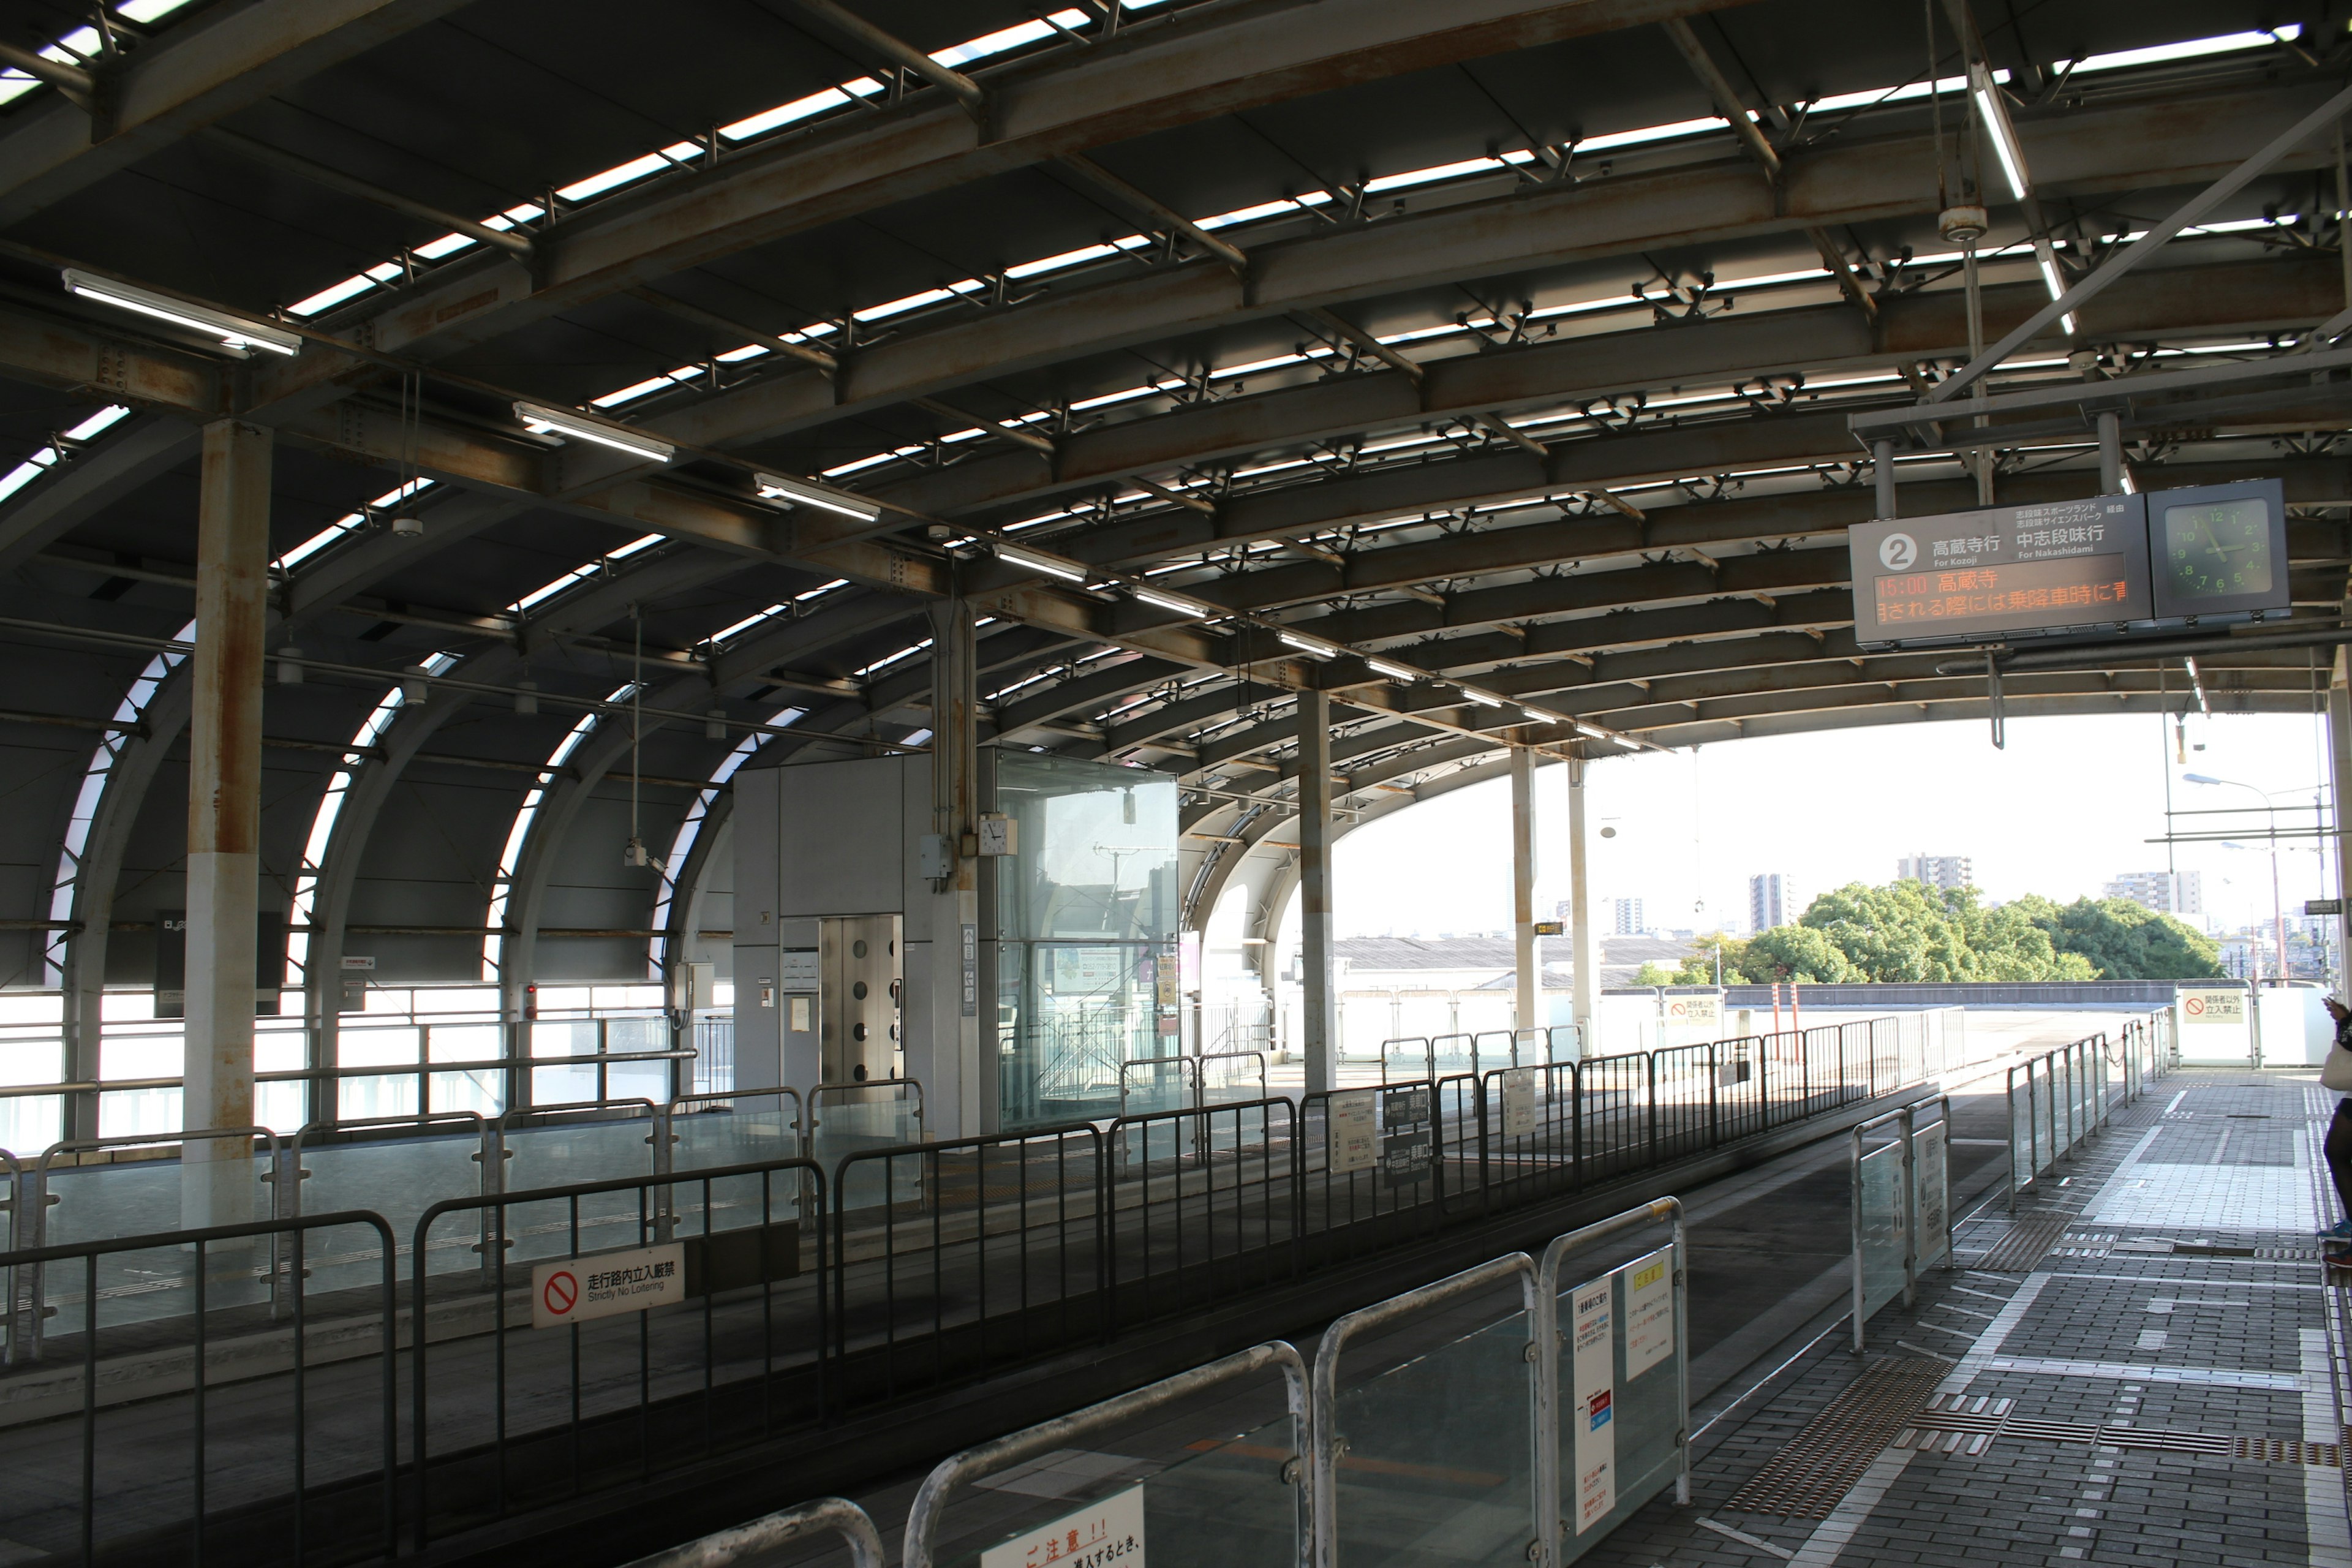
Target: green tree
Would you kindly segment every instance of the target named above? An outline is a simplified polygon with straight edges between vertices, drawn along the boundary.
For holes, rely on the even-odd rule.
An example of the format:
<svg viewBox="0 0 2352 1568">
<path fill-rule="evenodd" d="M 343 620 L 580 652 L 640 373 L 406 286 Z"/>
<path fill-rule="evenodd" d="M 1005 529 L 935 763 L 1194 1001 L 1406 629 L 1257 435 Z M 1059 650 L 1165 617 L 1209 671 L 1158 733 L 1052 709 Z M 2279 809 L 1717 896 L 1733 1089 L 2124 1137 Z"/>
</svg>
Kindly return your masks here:
<svg viewBox="0 0 2352 1568">
<path fill-rule="evenodd" d="M 2122 899 L 2080 900 L 2062 908 L 2045 899 L 2032 896 L 2004 909 L 2018 910 L 2046 933 L 2055 947 L 2065 954 L 2081 956 L 2103 979 L 2190 979 L 2221 977 L 2218 942 L 2173 917 Z"/>
<path fill-rule="evenodd" d="M 2220 974 L 2216 943 L 2176 921 L 2124 900 L 2080 900 L 2063 908 L 2038 895 L 1989 908 L 1976 889 L 1939 889 L 1910 879 L 1876 887 L 1854 883 L 1818 896 L 1797 924 L 1775 928 L 1742 941 L 1714 933 L 1696 941 L 1677 970 L 1645 963 L 1639 984 L 1713 984 L 1719 945 L 1724 983 L 1902 983 L 2074 981 L 2101 978 L 2199 978 Z"/>
</svg>

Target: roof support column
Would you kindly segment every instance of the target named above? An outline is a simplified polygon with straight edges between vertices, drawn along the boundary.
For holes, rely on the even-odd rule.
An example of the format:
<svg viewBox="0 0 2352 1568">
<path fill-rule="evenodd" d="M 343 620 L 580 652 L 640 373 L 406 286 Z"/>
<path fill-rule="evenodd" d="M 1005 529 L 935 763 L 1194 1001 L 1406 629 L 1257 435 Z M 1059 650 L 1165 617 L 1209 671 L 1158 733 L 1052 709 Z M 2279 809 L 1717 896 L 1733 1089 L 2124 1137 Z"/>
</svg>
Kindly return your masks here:
<svg viewBox="0 0 2352 1568">
<path fill-rule="evenodd" d="M 1318 690 L 1299 692 L 1297 702 L 1298 834 L 1301 904 L 1302 1047 L 1307 1092 L 1334 1089 L 1339 1038 L 1334 957 L 1330 854 L 1332 837 L 1328 695 Z"/>
<path fill-rule="evenodd" d="M 1893 520 L 1898 516 L 1894 455 L 1894 442 L 1883 439 L 1873 444 L 1873 468 L 1875 494 L 1875 516 L 1880 521 Z"/>
<path fill-rule="evenodd" d="M 187 921 L 184 1126 L 190 1130 L 248 1127 L 255 1123 L 254 1070 L 260 768 L 272 444 L 268 430 L 225 419 L 204 427 L 199 504 L 186 879 Z M 192 1227 L 250 1219 L 250 1150 L 236 1140 L 199 1140 L 183 1146 L 183 1224 Z"/>
<path fill-rule="evenodd" d="M 969 603 L 959 595 L 928 606 L 932 639 L 931 831 L 941 839 L 948 876 L 933 879 L 928 944 L 908 942 L 909 977 L 919 963 L 925 973 L 914 994 L 926 1003 L 907 1040 L 906 1071 L 923 1083 L 934 1138 L 974 1137 L 994 1130 L 994 1119 L 983 1112 L 982 1086 L 993 1079 L 993 1048 L 983 1050 L 981 1020 L 976 694 L 976 658 L 973 617 Z M 927 946 L 927 964 L 912 950 Z"/>
<path fill-rule="evenodd" d="M 1534 755 L 1528 747 L 1514 745 L 1509 753 L 1511 809 L 1516 993 L 1514 1028 L 1528 1029 L 1541 1026 L 1538 1008 L 1540 983 L 1535 932 L 1534 889 L 1535 867 L 1533 779 Z"/>
<path fill-rule="evenodd" d="M 2330 823 L 2338 829 L 2333 844 L 2336 859 L 2335 892 L 2348 911 L 2352 907 L 2352 846 L 2341 831 L 2347 819 L 2347 805 L 2352 805 L 2352 686 L 2347 685 L 2347 650 L 2339 647 L 2328 691 L 2328 727 L 2330 763 Z M 2352 913 L 2341 912 L 2337 915 L 2339 964 L 2352 970 Z M 2348 983 L 2341 973 L 2334 980 L 2339 991 Z"/>
<path fill-rule="evenodd" d="M 1567 762 L 1570 877 L 1570 931 L 1572 948 L 1574 1016 L 1580 1031 L 1579 1058 L 1602 1053 L 1596 1033 L 1599 984 L 1598 939 L 1591 919 L 1587 828 L 1587 759 L 1574 756 Z"/>
<path fill-rule="evenodd" d="M 2101 495 L 2114 495 L 2123 493 L 2125 480 L 2124 460 L 2117 414 L 2111 409 L 2097 414 L 2096 424 L 2099 452 Z"/>
</svg>

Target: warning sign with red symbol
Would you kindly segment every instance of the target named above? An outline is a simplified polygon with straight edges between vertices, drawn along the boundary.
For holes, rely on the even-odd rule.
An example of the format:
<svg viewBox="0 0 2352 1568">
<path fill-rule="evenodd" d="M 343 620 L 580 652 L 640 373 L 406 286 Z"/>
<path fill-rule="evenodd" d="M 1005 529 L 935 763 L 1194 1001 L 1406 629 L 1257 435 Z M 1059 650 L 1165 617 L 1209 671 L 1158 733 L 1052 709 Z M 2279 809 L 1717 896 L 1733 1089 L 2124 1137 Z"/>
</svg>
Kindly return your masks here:
<svg viewBox="0 0 2352 1568">
<path fill-rule="evenodd" d="M 633 1312 L 685 1300 L 684 1245 L 669 1245 L 552 1261 L 534 1266 L 532 1279 L 532 1327 L 547 1328 Z"/>
</svg>

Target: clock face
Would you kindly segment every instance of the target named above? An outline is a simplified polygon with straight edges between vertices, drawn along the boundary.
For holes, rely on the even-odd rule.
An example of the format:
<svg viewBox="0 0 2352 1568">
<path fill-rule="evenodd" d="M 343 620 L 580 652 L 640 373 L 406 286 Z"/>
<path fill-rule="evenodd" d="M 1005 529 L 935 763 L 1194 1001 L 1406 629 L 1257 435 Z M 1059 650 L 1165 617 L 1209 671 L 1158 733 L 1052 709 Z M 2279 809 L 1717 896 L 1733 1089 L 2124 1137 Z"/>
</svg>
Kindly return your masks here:
<svg viewBox="0 0 2352 1568">
<path fill-rule="evenodd" d="M 2163 571 L 2173 596 L 2181 601 L 2220 599 L 2272 591 L 2274 571 L 2268 506 L 2261 498 L 2244 498 L 2203 504 L 2168 507 L 2163 513 Z"/>
</svg>

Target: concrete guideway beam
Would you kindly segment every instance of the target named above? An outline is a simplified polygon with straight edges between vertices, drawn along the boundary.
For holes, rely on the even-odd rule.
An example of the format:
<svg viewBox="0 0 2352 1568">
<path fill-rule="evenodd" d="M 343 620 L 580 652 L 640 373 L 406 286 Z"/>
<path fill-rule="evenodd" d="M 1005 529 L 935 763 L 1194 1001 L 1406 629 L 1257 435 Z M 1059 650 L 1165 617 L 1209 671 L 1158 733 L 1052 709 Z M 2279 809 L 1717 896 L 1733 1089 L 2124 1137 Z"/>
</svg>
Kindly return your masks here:
<svg viewBox="0 0 2352 1568">
<path fill-rule="evenodd" d="M 11 226 L 170 145 L 198 130 L 459 8 L 466 0 L 260 0 L 177 28 L 100 77 L 100 115 L 67 100 L 36 108 L 0 140 L 0 226 Z"/>
</svg>

